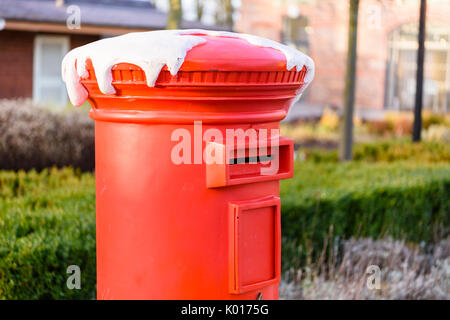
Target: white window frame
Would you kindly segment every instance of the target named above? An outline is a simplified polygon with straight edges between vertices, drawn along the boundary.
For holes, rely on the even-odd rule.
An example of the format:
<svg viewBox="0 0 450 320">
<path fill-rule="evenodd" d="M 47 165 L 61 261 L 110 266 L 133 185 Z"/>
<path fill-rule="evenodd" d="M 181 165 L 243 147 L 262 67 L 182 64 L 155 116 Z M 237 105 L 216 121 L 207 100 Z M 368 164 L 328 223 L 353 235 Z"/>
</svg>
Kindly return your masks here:
<svg viewBox="0 0 450 320">
<path fill-rule="evenodd" d="M 45 79 L 41 74 L 41 67 L 40 63 L 43 52 L 42 51 L 42 45 L 45 43 L 59 44 L 63 46 L 62 47 L 63 54 L 65 54 L 69 51 L 70 43 L 70 36 L 38 35 L 36 35 L 34 41 L 33 69 L 33 101 L 38 102 L 43 101 L 39 90 L 40 86 L 45 84 L 49 85 L 57 83 L 55 79 Z M 67 94 L 64 88 L 64 92 L 61 92 L 61 99 L 57 103 L 62 106 L 67 105 Z"/>
</svg>

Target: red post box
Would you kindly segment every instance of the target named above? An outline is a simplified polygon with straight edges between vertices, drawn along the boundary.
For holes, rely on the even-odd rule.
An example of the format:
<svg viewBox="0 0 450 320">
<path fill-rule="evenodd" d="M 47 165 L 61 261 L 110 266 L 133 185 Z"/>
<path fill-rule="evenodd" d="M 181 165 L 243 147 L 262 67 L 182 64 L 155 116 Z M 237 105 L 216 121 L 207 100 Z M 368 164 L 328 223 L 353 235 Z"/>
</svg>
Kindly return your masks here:
<svg viewBox="0 0 450 320">
<path fill-rule="evenodd" d="M 115 93 L 107 94 L 100 91 L 93 62 L 87 56 L 86 71 L 80 79 L 92 108 L 89 115 L 95 120 L 96 166 L 97 262 L 97 294 L 99 299 L 257 299 L 277 299 L 280 274 L 281 246 L 279 180 L 293 176 L 293 141 L 278 136 L 279 123 L 286 115 L 293 100 L 306 84 L 305 79 L 311 65 L 288 69 L 286 53 L 272 47 L 255 44 L 247 39 L 229 34 L 208 34 L 201 31 L 185 32 L 205 40 L 188 50 L 181 67 L 175 75 L 164 65 L 153 87 L 148 86 L 145 72 L 135 64 L 118 62 L 112 68 L 112 85 Z M 275 170 L 269 174 L 262 172 L 276 162 Z M 204 161 L 208 152 L 214 157 L 215 161 Z"/>
</svg>

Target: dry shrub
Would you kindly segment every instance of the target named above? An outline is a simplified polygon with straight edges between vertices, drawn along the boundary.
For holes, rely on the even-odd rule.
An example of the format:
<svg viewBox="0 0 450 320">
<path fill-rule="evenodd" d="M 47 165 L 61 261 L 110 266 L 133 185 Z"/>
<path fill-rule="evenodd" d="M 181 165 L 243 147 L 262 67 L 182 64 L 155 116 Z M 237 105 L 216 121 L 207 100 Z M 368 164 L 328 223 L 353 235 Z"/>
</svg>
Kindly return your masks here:
<svg viewBox="0 0 450 320">
<path fill-rule="evenodd" d="M 66 166 L 71 166 L 85 170 L 92 170 L 95 164 L 94 155 L 94 123 L 85 112 L 71 112 L 63 114 L 53 112 L 33 104 L 30 100 L 0 100 L 0 168 L 16 170 L 21 169 L 35 169 L 40 170 L 46 167 L 55 166 L 61 167 Z"/>
<path fill-rule="evenodd" d="M 413 124 L 413 120 L 410 114 L 405 113 L 401 112 L 386 112 L 384 119 L 368 121 L 367 125 L 369 133 L 379 136 L 403 136 L 412 134 Z"/>
<path fill-rule="evenodd" d="M 403 241 L 388 239 L 381 240 L 363 239 L 345 241 L 341 248 L 332 248 L 328 262 L 318 261 L 306 268 L 286 276 L 286 280 L 280 284 L 280 297 L 286 299 L 450 299 L 450 239 L 442 240 L 433 246 L 417 245 L 408 244 Z M 369 288 L 367 284 L 371 273 L 367 273 L 367 268 L 372 265 L 378 266 L 380 270 L 381 281 L 379 289 Z"/>
<path fill-rule="evenodd" d="M 398 136 L 410 135 L 412 132 L 413 126 L 413 122 L 410 118 L 401 117 L 393 119 L 393 125 L 392 123 L 393 130 L 395 135 Z"/>
<path fill-rule="evenodd" d="M 331 109 L 329 108 L 325 108 L 319 122 L 319 126 L 320 125 L 327 129 L 331 131 L 336 131 L 339 125 L 339 117 L 337 113 Z"/>
<path fill-rule="evenodd" d="M 427 128 L 429 129 L 424 130 L 423 139 L 427 141 L 436 141 L 441 142 L 450 143 L 450 126 L 442 125 L 431 125 Z"/>
<path fill-rule="evenodd" d="M 443 114 L 435 113 L 432 112 L 428 110 L 424 110 L 422 116 L 422 125 L 423 129 L 427 129 L 431 126 L 445 126 L 449 127 L 450 125 L 450 114 L 448 113 Z"/>
<path fill-rule="evenodd" d="M 367 123 L 369 133 L 380 136 L 385 135 L 392 132 L 392 124 L 386 120 L 374 120 Z"/>
</svg>

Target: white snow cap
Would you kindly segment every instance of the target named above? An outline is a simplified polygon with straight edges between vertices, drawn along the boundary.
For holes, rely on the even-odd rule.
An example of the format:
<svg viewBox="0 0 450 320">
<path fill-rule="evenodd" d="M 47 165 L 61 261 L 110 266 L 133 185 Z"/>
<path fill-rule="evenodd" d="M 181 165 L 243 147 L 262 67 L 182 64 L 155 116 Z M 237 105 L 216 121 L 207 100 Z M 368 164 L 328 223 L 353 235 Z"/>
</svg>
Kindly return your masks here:
<svg viewBox="0 0 450 320">
<path fill-rule="evenodd" d="M 202 35 L 215 36 L 222 36 L 245 39 L 248 43 L 256 46 L 273 48 L 280 51 L 285 55 L 287 71 L 295 68 L 299 72 L 305 65 L 307 72 L 304 80 L 305 84 L 298 94 L 298 98 L 314 78 L 314 63 L 311 58 L 297 50 L 272 40 L 252 35 L 227 32 L 196 29 L 188 29 L 186 30 L 166 30 L 131 33 L 116 37 L 103 39 L 74 49 L 67 53 L 62 62 L 62 78 L 66 85 L 71 103 L 76 106 L 82 105 L 88 97 L 88 92 L 81 83 L 81 79 L 89 77 L 86 68 L 86 59 L 91 59 L 98 83 L 100 91 L 105 94 L 114 94 L 115 90 L 112 84 L 112 74 L 111 70 L 114 65 L 121 63 L 129 63 L 140 67 L 146 76 L 148 87 L 154 86 L 161 70 L 166 64 L 171 75 L 176 75 L 182 64 L 188 51 L 199 44 L 206 42 Z"/>
</svg>

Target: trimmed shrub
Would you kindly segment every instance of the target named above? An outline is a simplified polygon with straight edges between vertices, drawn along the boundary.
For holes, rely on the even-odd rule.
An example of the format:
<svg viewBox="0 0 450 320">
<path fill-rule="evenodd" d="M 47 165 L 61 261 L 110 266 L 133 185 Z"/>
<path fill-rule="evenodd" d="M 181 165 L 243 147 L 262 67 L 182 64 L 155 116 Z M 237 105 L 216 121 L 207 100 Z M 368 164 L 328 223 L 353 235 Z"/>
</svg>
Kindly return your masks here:
<svg viewBox="0 0 450 320">
<path fill-rule="evenodd" d="M 404 140 L 387 140 L 372 143 L 356 144 L 354 147 L 353 157 L 355 161 L 380 162 L 391 162 L 407 160 L 417 162 L 446 162 L 450 161 L 450 144 L 443 142 L 429 141 L 418 143 L 414 143 Z M 301 149 L 297 152 L 300 154 L 300 158 L 318 163 L 325 162 L 338 162 L 338 154 L 336 150 L 310 149 Z"/>
<path fill-rule="evenodd" d="M 91 174 L 82 174 L 71 169 L 46 169 L 39 173 L 35 171 L 25 172 L 0 171 L 0 299 L 91 299 L 95 297 L 96 275 L 95 214 L 95 196 L 94 179 Z M 81 290 L 71 290 L 65 285 L 68 277 L 67 268 L 71 265 L 78 265 L 81 270 Z"/>
<path fill-rule="evenodd" d="M 388 236 L 414 242 L 427 241 L 431 242 L 449 236 L 450 218 L 450 167 L 448 163 L 418 164 L 405 162 L 389 163 L 327 163 L 297 162 L 295 166 L 295 178 L 281 182 L 282 216 L 282 232 L 284 237 L 283 256 L 283 265 L 285 269 L 289 267 L 299 267 L 305 264 L 307 259 L 315 258 L 330 239 L 347 239 L 351 237 L 362 237 L 377 238 Z"/>
<path fill-rule="evenodd" d="M 427 241 L 431 242 L 449 236 L 450 168 L 446 163 L 423 164 L 405 163 L 318 163 L 297 161 L 295 167 L 295 178 L 281 182 L 283 246 L 283 270 L 307 265 L 307 259 L 316 260 L 327 242 L 338 243 L 353 236 L 375 238 L 386 236 L 416 242 Z M 72 169 L 46 169 L 39 173 L 35 171 L 0 172 L 0 299 L 63 299 L 67 298 L 88 299 L 95 297 L 96 274 L 95 229 L 95 192 L 93 175 Z M 81 290 L 69 290 L 66 286 L 68 265 L 78 265 L 81 269 Z"/>
<path fill-rule="evenodd" d="M 379 147 L 384 153 L 361 146 L 362 160 L 372 159 L 373 162 L 356 161 L 349 163 L 339 163 L 332 159 L 313 161 L 295 161 L 295 177 L 281 182 L 280 191 L 282 204 L 283 270 L 302 267 L 327 255 L 324 249 L 352 237 L 365 237 L 378 239 L 387 236 L 417 243 L 424 241 L 433 242 L 449 236 L 450 218 L 450 167 L 448 161 L 448 147 L 442 144 L 408 144 L 412 149 L 402 152 L 392 153 L 392 147 L 389 143 L 386 147 Z M 40 171 L 0 171 L 0 299 L 90 299 L 95 297 L 96 276 L 95 227 L 95 197 L 94 176 L 79 169 L 59 169 L 53 168 Z M 66 272 L 68 265 L 78 265 L 81 269 L 81 290 L 69 290 L 65 284 L 68 276 Z M 376 162 L 385 158 L 385 153 L 396 155 L 388 158 L 391 162 Z M 410 155 L 409 161 L 396 161 L 405 158 Z M 423 162 L 411 161 L 416 158 Z"/>
<path fill-rule="evenodd" d="M 32 104 L 31 100 L 0 100 L 0 169 L 17 170 L 21 169 L 28 170 L 32 169 L 41 170 L 47 167 L 55 166 L 59 167 L 70 166 L 84 170 L 93 170 L 95 164 L 94 131 L 94 123 L 87 114 L 77 111 L 65 113 L 55 113 Z"/>
</svg>

